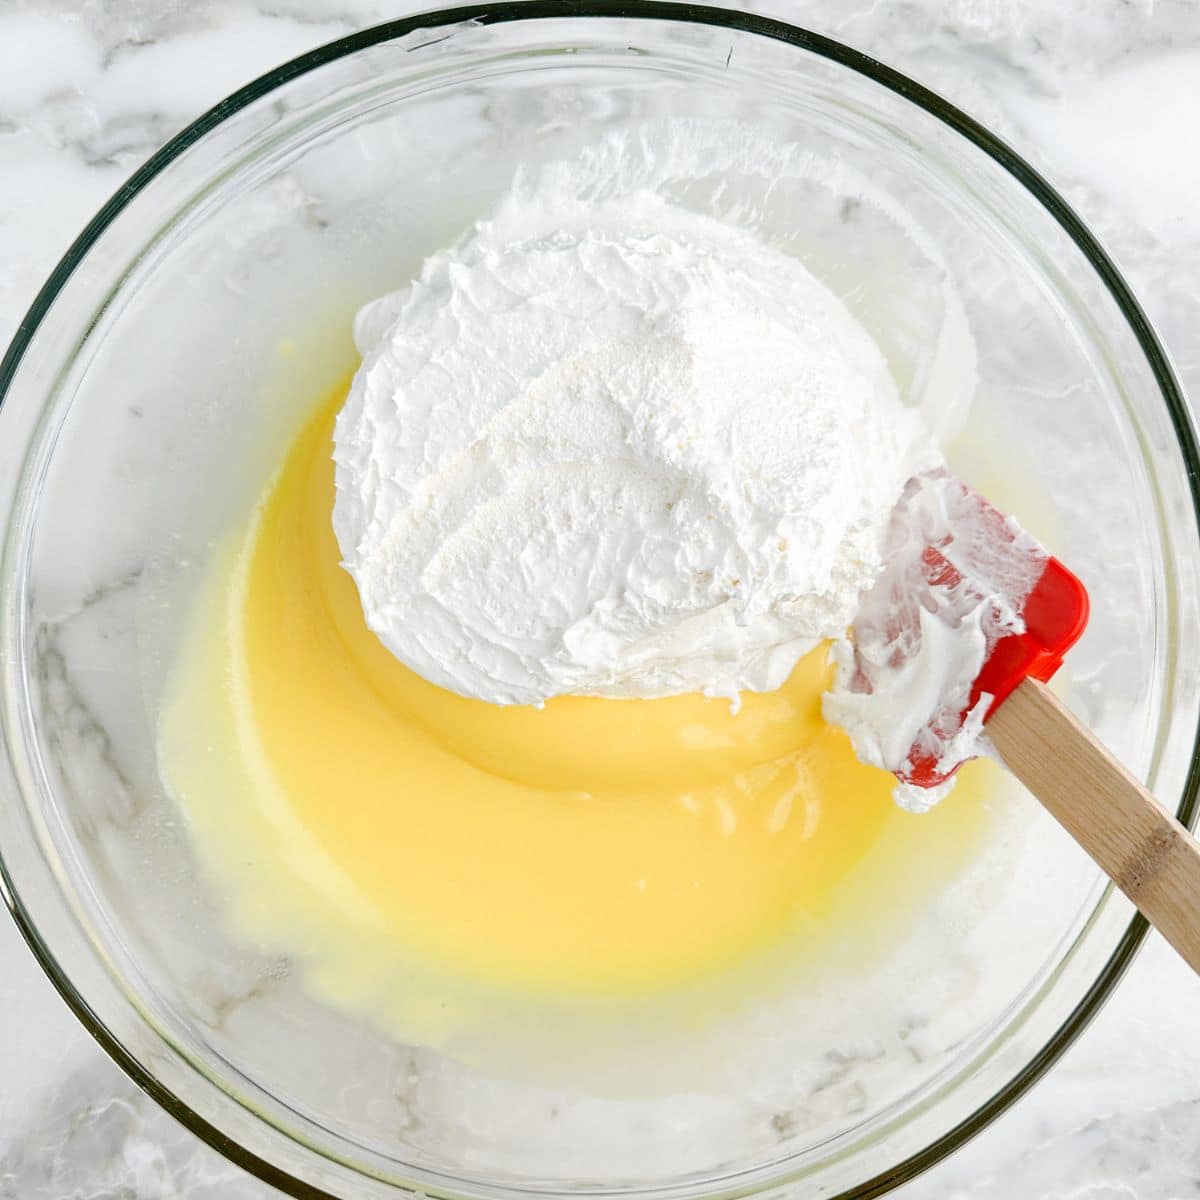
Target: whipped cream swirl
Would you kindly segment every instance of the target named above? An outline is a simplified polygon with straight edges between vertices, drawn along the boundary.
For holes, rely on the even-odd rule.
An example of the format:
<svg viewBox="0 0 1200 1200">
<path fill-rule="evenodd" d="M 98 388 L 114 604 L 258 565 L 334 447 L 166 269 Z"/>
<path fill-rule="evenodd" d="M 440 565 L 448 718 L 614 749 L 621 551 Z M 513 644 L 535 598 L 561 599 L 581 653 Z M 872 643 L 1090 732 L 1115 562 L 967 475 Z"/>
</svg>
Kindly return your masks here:
<svg viewBox="0 0 1200 1200">
<path fill-rule="evenodd" d="M 362 309 L 354 330 L 363 361 L 336 425 L 334 529 L 369 625 L 397 658 L 440 687 L 498 704 L 536 704 L 562 694 L 646 697 L 694 691 L 727 696 L 779 687 L 802 655 L 823 639 L 842 637 L 880 566 L 881 532 L 907 478 L 938 458 L 918 406 L 902 399 L 883 353 L 846 306 L 794 256 L 738 222 L 692 211 L 644 185 L 594 198 L 571 193 L 569 169 L 559 167 L 554 188 L 522 190 L 448 249 L 427 260 L 417 282 Z"/>
</svg>

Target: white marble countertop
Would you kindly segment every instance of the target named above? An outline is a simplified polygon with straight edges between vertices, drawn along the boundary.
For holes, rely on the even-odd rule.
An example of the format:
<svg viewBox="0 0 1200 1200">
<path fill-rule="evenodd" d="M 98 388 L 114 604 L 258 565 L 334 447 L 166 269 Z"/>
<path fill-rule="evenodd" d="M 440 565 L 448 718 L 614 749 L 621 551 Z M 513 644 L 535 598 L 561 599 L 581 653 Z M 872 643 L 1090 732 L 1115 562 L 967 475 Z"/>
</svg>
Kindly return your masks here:
<svg viewBox="0 0 1200 1200">
<path fill-rule="evenodd" d="M 1190 391 L 1200 397 L 1200 223 L 1200 0 L 772 0 L 752 6 L 839 37 L 920 78 L 996 129 L 1051 176 L 1106 242 L 1161 330 Z M 44 277 L 86 219 L 140 162 L 177 129 L 233 88 L 287 57 L 359 27 L 413 10 L 404 0 L 1 0 L 0 5 L 0 344 L 7 341 Z M 1109 1005 L 1042 1084 L 964 1150 L 897 1194 L 908 1200 L 938 1197 L 980 1200 L 1180 1200 L 1200 1194 L 1200 982 L 1153 938 Z M 4 915 L 0 921 L 0 1193 L 2 1200 L 246 1200 L 277 1195 L 219 1158 L 160 1112 L 109 1062 L 69 1014 Z"/>
</svg>

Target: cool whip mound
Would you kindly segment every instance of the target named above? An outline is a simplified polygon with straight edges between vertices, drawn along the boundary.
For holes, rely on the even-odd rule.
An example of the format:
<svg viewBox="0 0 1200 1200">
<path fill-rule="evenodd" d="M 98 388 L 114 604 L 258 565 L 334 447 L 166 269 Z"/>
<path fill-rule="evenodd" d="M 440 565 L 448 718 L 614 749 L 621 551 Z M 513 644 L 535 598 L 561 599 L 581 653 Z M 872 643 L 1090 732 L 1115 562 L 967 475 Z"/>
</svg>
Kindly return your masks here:
<svg viewBox="0 0 1200 1200">
<path fill-rule="evenodd" d="M 891 509 L 911 475 L 940 461 L 934 437 L 951 401 L 934 390 L 955 312 L 947 300 L 926 362 L 919 347 L 901 393 L 892 363 L 843 301 L 766 228 L 766 210 L 743 200 L 703 211 L 680 202 L 690 183 L 723 168 L 753 195 L 754 172 L 794 179 L 832 169 L 793 151 L 757 153 L 744 130 L 668 128 L 612 141 L 584 156 L 518 178 L 512 192 L 453 246 L 427 260 L 416 283 L 365 306 L 354 327 L 363 362 L 335 428 L 335 531 L 370 627 L 397 658 L 434 684 L 496 704 L 537 704 L 561 694 L 649 697 L 694 691 L 723 696 L 777 688 L 815 643 L 844 636 L 866 591 L 880 572 L 883 536 Z"/>
</svg>

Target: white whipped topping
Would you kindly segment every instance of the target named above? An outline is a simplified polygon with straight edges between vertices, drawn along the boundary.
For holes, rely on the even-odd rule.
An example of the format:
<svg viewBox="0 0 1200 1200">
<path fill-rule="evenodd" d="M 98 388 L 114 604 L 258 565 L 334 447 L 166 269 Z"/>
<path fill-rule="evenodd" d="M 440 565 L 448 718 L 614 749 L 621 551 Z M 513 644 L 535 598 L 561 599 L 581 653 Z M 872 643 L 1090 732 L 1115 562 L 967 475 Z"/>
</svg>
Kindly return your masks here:
<svg viewBox="0 0 1200 1200">
<path fill-rule="evenodd" d="M 910 480 L 893 512 L 884 543 L 885 566 L 855 617 L 851 637 L 835 644 L 836 682 L 823 701 L 824 716 L 848 731 L 858 758 L 902 776 L 893 793 L 898 804 L 912 811 L 926 811 L 951 789 L 956 767 L 988 750 L 982 727 L 993 697 L 984 693 L 970 704 L 971 690 L 995 644 L 1003 637 L 1024 631 L 1022 608 L 1047 563 L 1046 551 L 1010 517 L 1002 516 L 945 470 L 931 470 Z M 943 782 L 927 788 L 905 780 L 915 758 L 931 760 Z M 928 547 L 936 548 L 941 560 L 932 571 L 922 557 Z"/>
<path fill-rule="evenodd" d="M 363 361 L 336 425 L 334 528 L 370 626 L 398 659 L 441 687 L 499 704 L 538 703 L 562 693 L 652 697 L 689 691 L 728 696 L 776 688 L 817 641 L 842 636 L 880 566 L 879 542 L 893 503 L 912 471 L 937 458 L 918 405 L 930 416 L 929 384 L 906 405 L 878 346 L 839 300 L 794 257 L 731 218 L 715 219 L 664 199 L 647 164 L 663 158 L 676 185 L 682 176 L 678 131 L 668 131 L 672 154 L 656 155 L 645 135 L 519 180 L 512 196 L 452 247 L 426 261 L 418 282 L 361 310 L 354 329 Z M 698 147 L 695 127 L 685 131 L 697 177 L 710 169 L 716 143 Z M 743 137 L 737 162 L 751 160 Z"/>
</svg>

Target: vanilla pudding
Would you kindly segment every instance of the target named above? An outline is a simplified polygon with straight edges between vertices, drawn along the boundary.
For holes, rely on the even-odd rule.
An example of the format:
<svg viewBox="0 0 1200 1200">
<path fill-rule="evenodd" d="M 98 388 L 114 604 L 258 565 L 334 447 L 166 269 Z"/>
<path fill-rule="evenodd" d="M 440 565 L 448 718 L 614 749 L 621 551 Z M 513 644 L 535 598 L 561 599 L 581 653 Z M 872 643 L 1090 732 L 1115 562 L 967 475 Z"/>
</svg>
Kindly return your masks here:
<svg viewBox="0 0 1200 1200">
<path fill-rule="evenodd" d="M 891 805 L 892 775 L 858 762 L 846 736 L 820 716 L 830 671 L 823 646 L 804 655 L 778 689 L 745 693 L 737 714 L 726 700 L 691 694 L 640 700 L 568 695 L 532 705 L 501 706 L 438 688 L 396 659 L 367 626 L 353 581 L 342 567 L 329 516 L 334 494 L 331 425 L 341 394 L 314 416 L 233 552 L 235 564 L 222 584 L 226 602 L 199 636 L 201 672 L 222 661 L 235 740 L 221 752 L 245 761 L 250 802 L 282 808 L 278 850 L 313 878 L 337 877 L 346 920 L 367 920 L 404 953 L 493 985 L 579 994 L 623 994 L 691 982 L 737 965 L 783 940 L 810 937 L 825 920 L 849 919 L 838 888 L 872 848 L 907 819 Z M 205 804 L 205 766 L 186 761 L 199 695 L 212 694 L 211 682 L 187 677 L 165 725 L 164 760 L 169 778 L 190 805 Z M 932 844 L 978 836 L 983 774 L 975 774 L 961 803 L 932 818 Z"/>
</svg>

